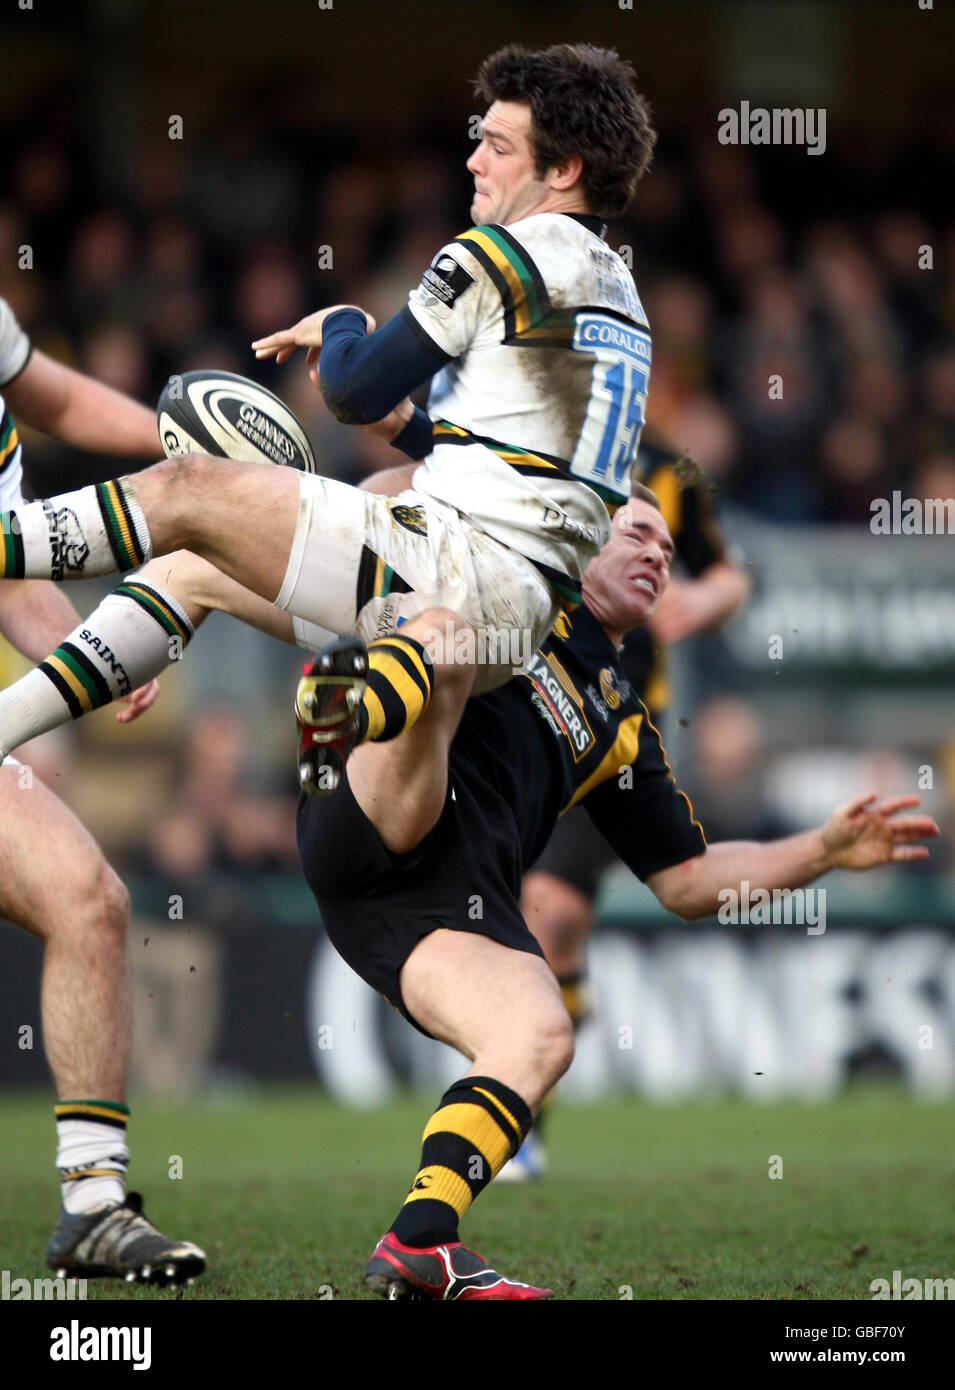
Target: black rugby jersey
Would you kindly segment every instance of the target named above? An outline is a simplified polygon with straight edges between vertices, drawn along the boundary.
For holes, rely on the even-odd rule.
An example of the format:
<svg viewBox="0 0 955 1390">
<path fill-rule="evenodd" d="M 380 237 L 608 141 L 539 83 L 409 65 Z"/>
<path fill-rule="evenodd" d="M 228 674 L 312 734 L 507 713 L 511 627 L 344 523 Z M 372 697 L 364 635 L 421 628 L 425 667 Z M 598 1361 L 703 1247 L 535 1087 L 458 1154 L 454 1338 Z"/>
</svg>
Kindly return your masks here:
<svg viewBox="0 0 955 1390">
<path fill-rule="evenodd" d="M 582 804 L 617 855 L 641 878 L 705 851 L 705 839 L 686 796 L 677 789 L 657 733 L 641 700 L 623 671 L 617 649 L 585 603 L 571 616 L 561 614 L 551 634 L 521 673 L 501 688 L 469 701 L 451 750 L 452 778 L 479 779 L 491 787 L 511 806 L 526 867 L 531 865 L 543 850 L 560 815 L 572 805 Z"/>
</svg>

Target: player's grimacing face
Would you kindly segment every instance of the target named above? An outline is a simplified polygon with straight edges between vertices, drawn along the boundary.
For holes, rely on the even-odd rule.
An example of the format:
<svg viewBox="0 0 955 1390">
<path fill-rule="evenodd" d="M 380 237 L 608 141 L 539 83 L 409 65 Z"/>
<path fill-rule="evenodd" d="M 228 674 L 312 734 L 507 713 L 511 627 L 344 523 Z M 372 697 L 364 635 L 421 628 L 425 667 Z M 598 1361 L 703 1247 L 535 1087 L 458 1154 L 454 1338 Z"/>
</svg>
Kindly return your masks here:
<svg viewBox="0 0 955 1390">
<path fill-rule="evenodd" d="M 674 547 L 666 524 L 660 512 L 648 502 L 634 498 L 619 508 L 613 518 L 611 538 L 587 568 L 585 575 L 588 596 L 597 600 L 602 621 L 619 632 L 625 632 L 649 619 L 657 607 L 668 582 Z"/>
<path fill-rule="evenodd" d="M 548 186 L 536 177 L 534 156 L 531 141 L 531 107 L 520 103 L 495 101 L 484 117 L 481 142 L 467 162 L 467 168 L 475 178 L 475 196 L 470 207 L 474 225 L 505 224 L 531 214 L 546 195 Z"/>
</svg>

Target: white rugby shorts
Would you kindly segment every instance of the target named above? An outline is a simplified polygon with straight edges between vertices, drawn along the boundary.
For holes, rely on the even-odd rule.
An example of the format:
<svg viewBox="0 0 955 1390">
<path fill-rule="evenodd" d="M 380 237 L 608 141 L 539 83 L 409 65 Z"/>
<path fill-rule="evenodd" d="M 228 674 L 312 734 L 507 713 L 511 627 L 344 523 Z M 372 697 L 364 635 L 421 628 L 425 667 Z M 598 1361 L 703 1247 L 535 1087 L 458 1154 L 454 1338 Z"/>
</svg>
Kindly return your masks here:
<svg viewBox="0 0 955 1390">
<path fill-rule="evenodd" d="M 293 615 L 297 642 L 313 649 L 328 639 L 317 628 L 339 634 L 354 631 L 369 641 L 394 629 L 401 618 L 408 619 L 435 605 L 454 610 L 474 628 L 473 658 L 477 667 L 475 694 L 491 689 L 510 679 L 545 638 L 558 614 L 558 606 L 543 576 L 528 559 L 487 535 L 451 506 L 412 490 L 391 499 L 315 475 L 301 474 L 298 524 L 285 578 L 275 604 Z"/>
</svg>

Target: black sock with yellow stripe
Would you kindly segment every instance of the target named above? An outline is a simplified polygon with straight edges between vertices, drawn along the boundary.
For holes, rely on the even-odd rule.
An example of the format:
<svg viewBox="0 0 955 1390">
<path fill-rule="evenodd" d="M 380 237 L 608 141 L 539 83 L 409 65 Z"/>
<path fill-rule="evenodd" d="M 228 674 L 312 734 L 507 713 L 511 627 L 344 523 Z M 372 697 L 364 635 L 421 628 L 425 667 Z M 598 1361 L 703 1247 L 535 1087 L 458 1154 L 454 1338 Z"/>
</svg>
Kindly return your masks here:
<svg viewBox="0 0 955 1390">
<path fill-rule="evenodd" d="M 389 741 L 412 726 L 428 707 L 433 689 L 434 673 L 432 662 L 425 648 L 412 637 L 395 633 L 368 643 L 369 674 L 360 717 L 361 741 Z"/>
<path fill-rule="evenodd" d="M 0 751 L 9 752 L 24 742 L 127 695 L 161 673 L 173 661 L 180 659 L 193 632 L 193 625 L 177 600 L 159 585 L 133 577 L 108 596 L 90 616 L 78 626 L 42 664 L 0 693 Z"/>
<path fill-rule="evenodd" d="M 477 1196 L 518 1149 L 533 1122 L 530 1110 L 518 1094 L 493 1078 L 469 1076 L 451 1085 L 425 1128 L 420 1166 L 407 1198 L 390 1229 L 404 1245 L 426 1247 L 457 1240 L 458 1221 Z"/>
<path fill-rule="evenodd" d="M 129 1160 L 126 1139 L 126 1127 L 130 1111 L 124 1103 L 108 1100 L 82 1099 L 61 1101 L 55 1105 L 58 1142 L 57 1161 L 64 1206 L 73 1213 L 86 1211 L 106 1200 L 122 1201 L 125 1194 L 125 1179 Z"/>
</svg>

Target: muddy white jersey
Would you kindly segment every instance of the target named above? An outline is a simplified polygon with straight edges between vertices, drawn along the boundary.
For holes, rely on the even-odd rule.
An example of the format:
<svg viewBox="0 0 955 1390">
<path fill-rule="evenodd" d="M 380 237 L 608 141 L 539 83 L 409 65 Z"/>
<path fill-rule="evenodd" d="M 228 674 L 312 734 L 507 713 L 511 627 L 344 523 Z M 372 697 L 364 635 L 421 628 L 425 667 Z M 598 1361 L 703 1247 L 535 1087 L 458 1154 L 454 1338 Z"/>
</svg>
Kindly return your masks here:
<svg viewBox="0 0 955 1390">
<path fill-rule="evenodd" d="M 599 218 L 543 212 L 505 226 L 473 227 L 441 249 L 403 311 L 415 331 L 448 360 L 433 379 L 427 409 L 434 422 L 434 449 L 415 473 L 413 487 L 455 507 L 494 537 L 529 557 L 572 602 L 584 566 L 609 535 L 609 513 L 630 495 L 630 478 L 644 417 L 651 353 L 648 323 L 629 268 L 603 241 Z"/>
<path fill-rule="evenodd" d="M 3 398 L 0 394 L 0 510 L 8 510 L 22 503 L 22 474 L 21 451 L 16 425 Z M 29 338 L 21 327 L 9 304 L 0 297 L 0 388 L 10 382 L 22 371 L 30 357 L 31 347 Z"/>
</svg>

